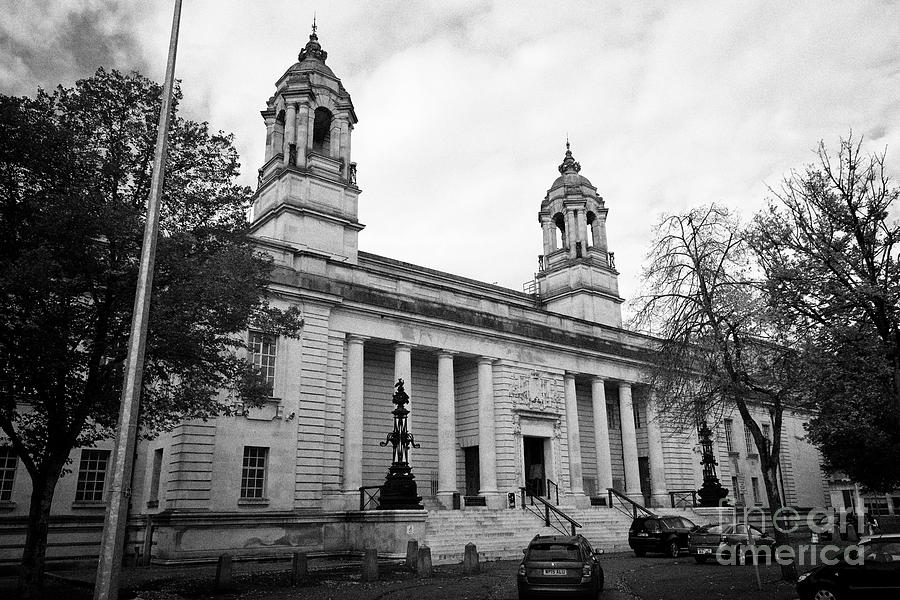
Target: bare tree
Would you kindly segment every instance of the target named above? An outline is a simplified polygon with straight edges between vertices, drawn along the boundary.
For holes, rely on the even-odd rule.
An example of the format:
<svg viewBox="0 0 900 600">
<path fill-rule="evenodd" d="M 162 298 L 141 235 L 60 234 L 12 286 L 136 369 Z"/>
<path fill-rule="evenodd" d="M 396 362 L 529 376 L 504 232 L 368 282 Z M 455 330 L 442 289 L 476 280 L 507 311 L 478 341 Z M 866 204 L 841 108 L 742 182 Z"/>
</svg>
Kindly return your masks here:
<svg viewBox="0 0 900 600">
<path fill-rule="evenodd" d="M 795 394 L 800 359 L 795 332 L 770 307 L 764 288 L 755 276 L 758 271 L 739 222 L 724 207 L 714 205 L 693 209 L 685 214 L 667 216 L 659 223 L 643 274 L 646 293 L 636 299 L 634 326 L 658 338 L 651 378 L 657 393 L 659 412 L 677 422 L 693 422 L 693 417 L 718 419 L 723 413 L 736 409 L 751 434 L 759 456 L 769 507 L 774 511 L 783 505 L 777 484 L 783 415 Z M 771 426 L 772 440 L 768 440 L 754 414 L 763 408 Z M 788 580 L 796 579 L 796 569 L 793 564 L 782 566 L 782 576 Z M 787 541 L 776 526 L 776 538 L 781 544 Z"/>
</svg>

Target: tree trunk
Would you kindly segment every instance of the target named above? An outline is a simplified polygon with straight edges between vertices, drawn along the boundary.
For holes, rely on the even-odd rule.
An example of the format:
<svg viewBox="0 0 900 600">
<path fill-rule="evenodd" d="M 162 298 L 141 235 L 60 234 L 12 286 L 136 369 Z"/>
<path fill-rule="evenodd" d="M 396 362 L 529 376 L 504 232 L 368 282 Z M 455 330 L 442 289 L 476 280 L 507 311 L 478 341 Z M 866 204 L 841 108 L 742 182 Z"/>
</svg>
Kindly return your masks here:
<svg viewBox="0 0 900 600">
<path fill-rule="evenodd" d="M 31 478 L 32 490 L 27 530 L 21 565 L 18 585 L 20 597 L 24 599 L 42 599 L 47 544 L 51 507 L 56 485 L 60 477 L 61 467 L 50 472 L 40 471 Z"/>
<path fill-rule="evenodd" d="M 762 470 L 763 478 L 770 509 L 773 514 L 773 518 L 772 522 L 776 544 L 776 551 L 779 547 L 791 545 L 791 541 L 782 524 L 774 519 L 774 515 L 777 510 L 782 507 L 782 501 L 778 490 L 777 469 L 777 463 L 773 460 L 769 460 Z M 798 576 L 796 564 L 792 561 L 788 562 L 786 561 L 781 564 L 782 579 L 786 581 L 792 582 L 796 581 Z"/>
</svg>

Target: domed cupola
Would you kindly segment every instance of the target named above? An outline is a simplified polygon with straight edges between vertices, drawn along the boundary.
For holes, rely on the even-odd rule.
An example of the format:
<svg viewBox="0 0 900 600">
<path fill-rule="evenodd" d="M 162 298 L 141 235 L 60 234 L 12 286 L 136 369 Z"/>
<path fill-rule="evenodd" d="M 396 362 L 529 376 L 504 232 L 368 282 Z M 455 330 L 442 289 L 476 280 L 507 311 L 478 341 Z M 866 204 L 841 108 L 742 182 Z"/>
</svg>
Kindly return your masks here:
<svg viewBox="0 0 900 600">
<path fill-rule="evenodd" d="M 617 276 L 613 256 L 608 250 L 606 231 L 607 210 L 603 199 L 588 179 L 580 174 L 581 166 L 574 158 L 567 139 L 565 156 L 558 168 L 560 174 L 548 190 L 538 215 L 542 227 L 544 253 L 540 258 L 540 270 L 536 276 L 540 297 L 548 309 L 584 319 L 621 326 L 621 299 L 618 295 Z"/>
<path fill-rule="evenodd" d="M 298 61 L 286 70 L 276 83 L 276 90 L 261 113 L 266 125 L 266 147 L 265 162 L 259 170 L 258 188 L 253 200 L 253 230 L 257 237 L 266 237 L 315 251 L 322 255 L 355 262 L 357 254 L 357 234 L 363 227 L 358 221 L 357 199 L 360 192 L 356 182 L 356 164 L 351 161 L 351 137 L 357 118 L 350 95 L 330 67 L 325 64 L 328 54 L 321 46 L 314 20 L 309 40 L 298 54 Z"/>
</svg>

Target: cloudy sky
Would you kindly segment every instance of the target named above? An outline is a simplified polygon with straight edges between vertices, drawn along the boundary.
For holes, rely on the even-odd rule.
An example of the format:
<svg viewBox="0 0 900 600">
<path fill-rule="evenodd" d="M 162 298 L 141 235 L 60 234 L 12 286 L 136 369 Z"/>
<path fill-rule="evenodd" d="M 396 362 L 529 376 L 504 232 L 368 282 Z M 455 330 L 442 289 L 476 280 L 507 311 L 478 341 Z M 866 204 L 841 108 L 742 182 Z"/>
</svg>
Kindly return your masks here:
<svg viewBox="0 0 900 600">
<path fill-rule="evenodd" d="M 833 147 L 849 130 L 865 136 L 870 149 L 887 150 L 896 177 L 900 156 L 900 2 L 859 0 L 835 2 L 603 2 L 367 1 L 185 0 L 176 75 L 182 80 L 186 115 L 235 134 L 246 184 L 252 185 L 262 160 L 265 130 L 259 113 L 280 77 L 307 41 L 314 11 L 329 64 L 351 94 L 360 120 L 354 132 L 353 158 L 359 164 L 361 249 L 517 289 L 532 276 L 542 244 L 536 213 L 563 157 L 566 134 L 586 175 L 607 201 L 609 246 L 616 254 L 623 296 L 633 296 L 653 224 L 661 215 L 716 200 L 750 215 L 786 173 L 813 160 L 812 150 L 821 138 Z M 0 0 L 0 93 L 26 95 L 90 75 L 99 67 L 137 70 L 162 81 L 173 0 Z"/>
</svg>

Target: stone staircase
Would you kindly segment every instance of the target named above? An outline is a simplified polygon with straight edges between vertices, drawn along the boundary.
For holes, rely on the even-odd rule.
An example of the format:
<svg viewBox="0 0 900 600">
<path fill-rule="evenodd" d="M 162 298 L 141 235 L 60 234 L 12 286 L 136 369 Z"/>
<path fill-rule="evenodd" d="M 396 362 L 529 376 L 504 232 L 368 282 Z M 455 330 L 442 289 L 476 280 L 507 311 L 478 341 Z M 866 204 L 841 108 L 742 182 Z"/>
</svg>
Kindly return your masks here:
<svg viewBox="0 0 900 600">
<path fill-rule="evenodd" d="M 533 513 L 520 509 L 476 509 L 468 508 L 464 510 L 429 510 L 426 523 L 425 540 L 419 542 L 430 547 L 434 564 L 456 563 L 462 560 L 465 544 L 472 542 L 476 544 L 481 560 L 515 559 L 521 557 L 522 551 L 536 534 L 555 535 L 560 533 L 556 529 L 544 526 L 544 520 Z M 632 519 L 615 509 L 604 507 L 595 507 L 580 509 L 563 506 L 559 508 L 583 526 L 577 531 L 583 535 L 597 548 L 602 548 L 607 552 L 628 550 L 627 534 Z"/>
</svg>

